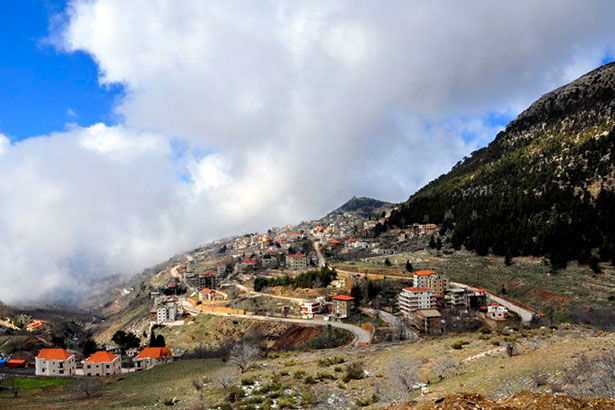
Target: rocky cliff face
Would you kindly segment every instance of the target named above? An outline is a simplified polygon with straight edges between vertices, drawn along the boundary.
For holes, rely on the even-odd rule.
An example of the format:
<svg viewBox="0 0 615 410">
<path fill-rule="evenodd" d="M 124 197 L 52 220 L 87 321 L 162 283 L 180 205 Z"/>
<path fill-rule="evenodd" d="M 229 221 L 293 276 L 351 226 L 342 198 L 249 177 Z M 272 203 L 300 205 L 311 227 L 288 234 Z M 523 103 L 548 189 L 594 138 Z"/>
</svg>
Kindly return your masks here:
<svg viewBox="0 0 615 410">
<path fill-rule="evenodd" d="M 615 145 L 615 64 L 611 63 L 595 70 L 564 86 L 541 97 L 506 127 L 489 146 L 475 152 L 445 175 L 432 182 L 412 196 L 392 219 L 390 224 L 403 225 L 417 221 L 429 221 L 443 224 L 443 230 L 454 231 L 453 244 L 475 250 L 480 253 L 549 255 L 558 267 L 573 259 L 595 263 L 597 258 L 608 260 L 612 258 L 615 227 L 609 217 L 615 210 L 614 204 L 615 170 L 613 152 Z"/>
</svg>

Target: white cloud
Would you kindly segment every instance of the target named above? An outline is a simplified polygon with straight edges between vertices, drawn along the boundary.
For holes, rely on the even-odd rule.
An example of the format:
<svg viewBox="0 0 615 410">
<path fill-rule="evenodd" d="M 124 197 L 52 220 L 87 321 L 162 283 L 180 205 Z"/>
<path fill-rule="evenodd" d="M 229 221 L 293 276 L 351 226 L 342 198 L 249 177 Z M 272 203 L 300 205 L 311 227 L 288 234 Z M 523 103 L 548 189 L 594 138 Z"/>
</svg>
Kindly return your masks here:
<svg viewBox="0 0 615 410">
<path fill-rule="evenodd" d="M 123 83 L 127 93 L 116 109 L 124 122 L 114 128 L 100 124 L 9 145 L 0 137 L 0 197 L 9 199 L 0 204 L 0 278 L 5 282 L 14 271 L 19 277 L 10 288 L 0 289 L 0 299 L 13 300 L 17 296 L 39 297 L 85 278 L 135 271 L 208 239 L 322 215 L 352 195 L 370 195 L 398 202 L 494 136 L 499 127 L 488 120 L 493 113 L 516 113 L 541 94 L 598 64 L 605 49 L 613 48 L 615 35 L 611 20 L 615 3 L 606 0 L 590 2 L 567 1 L 386 1 L 241 1 L 207 2 L 196 0 L 72 0 L 63 33 L 53 33 L 67 51 L 81 50 L 90 53 L 100 66 L 102 83 Z M 33 278 L 42 278 L 38 293 L 26 291 Z M 185 153 L 174 151 L 173 142 L 179 140 L 189 146 Z"/>
</svg>

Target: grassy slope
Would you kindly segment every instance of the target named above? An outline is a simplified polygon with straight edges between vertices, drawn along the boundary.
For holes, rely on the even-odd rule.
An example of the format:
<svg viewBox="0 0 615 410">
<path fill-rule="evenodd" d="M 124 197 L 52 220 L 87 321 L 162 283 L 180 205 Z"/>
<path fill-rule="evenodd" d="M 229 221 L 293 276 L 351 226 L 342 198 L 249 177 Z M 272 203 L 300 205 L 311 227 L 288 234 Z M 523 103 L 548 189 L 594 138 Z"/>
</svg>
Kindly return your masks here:
<svg viewBox="0 0 615 410">
<path fill-rule="evenodd" d="M 394 363 L 408 359 L 419 363 L 419 381 L 430 381 L 428 397 L 436 397 L 460 391 L 470 391 L 493 396 L 521 390 L 545 391 L 552 383 L 559 383 L 562 371 L 581 355 L 598 355 L 615 348 L 615 334 L 606 334 L 580 327 L 565 326 L 558 330 L 540 329 L 518 332 L 511 332 L 509 336 L 468 334 L 443 337 L 414 344 L 376 345 L 365 348 L 347 348 L 334 350 L 288 354 L 281 358 L 261 360 L 246 374 L 265 384 L 277 373 L 283 385 L 300 389 L 307 387 L 303 376 L 295 378 L 295 374 L 302 371 L 308 376 L 323 372 L 331 374 L 337 379 L 317 382 L 309 386 L 321 401 L 332 393 L 346 396 L 351 400 L 376 393 L 381 401 L 407 399 L 409 395 L 398 395 L 397 385 L 390 370 Z M 132 407 L 161 405 L 166 399 L 179 398 L 181 407 L 188 407 L 202 400 L 209 405 L 217 404 L 225 392 L 213 382 L 205 384 L 203 390 L 197 391 L 192 385 L 192 379 L 208 380 L 223 364 L 219 361 L 194 360 L 177 362 L 157 367 L 149 371 L 128 375 L 121 380 L 109 379 L 101 397 L 79 400 L 66 400 L 66 386 L 56 386 L 44 393 L 40 391 L 15 400 L 0 395 L 0 407 L 24 408 L 29 407 L 85 408 Z M 341 384 L 340 379 L 343 372 L 335 372 L 335 365 L 321 367 L 318 360 L 333 355 L 344 357 L 346 363 L 360 361 L 371 376 Z M 511 358 L 492 342 L 506 340 L 516 340 L 518 354 Z M 537 388 L 532 385 L 532 374 L 537 369 L 548 373 L 548 384 Z M 461 351 L 452 349 L 451 344 L 460 338 L 469 342 Z M 452 363 L 456 366 L 444 371 L 440 370 L 443 363 Z"/>
</svg>

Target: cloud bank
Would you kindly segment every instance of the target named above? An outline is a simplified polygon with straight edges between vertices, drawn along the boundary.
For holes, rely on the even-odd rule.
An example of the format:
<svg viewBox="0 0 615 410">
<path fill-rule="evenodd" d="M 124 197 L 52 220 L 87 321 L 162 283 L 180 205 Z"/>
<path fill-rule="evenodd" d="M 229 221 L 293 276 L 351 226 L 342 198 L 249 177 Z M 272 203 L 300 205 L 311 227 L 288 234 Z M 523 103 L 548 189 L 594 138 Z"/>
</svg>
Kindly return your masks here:
<svg viewBox="0 0 615 410">
<path fill-rule="evenodd" d="M 69 126 L 68 130 L 12 144 L 0 134 L 0 280 L 0 299 L 10 303 L 62 297 L 69 289 L 82 290 L 94 279 L 117 273 L 130 274 L 207 240 L 320 216 L 353 195 L 366 195 L 399 202 L 473 150 L 490 141 L 502 125 L 492 118 L 513 116 L 541 94 L 597 66 L 615 43 L 615 3 L 608 1 L 412 1 L 390 1 L 385 4 L 369 1 L 232 1 L 220 2 L 157 0 L 72 0 L 66 12 L 65 23 L 52 35 L 64 52 L 85 51 L 99 64 L 101 84 L 122 83 L 127 92 L 115 109 L 121 125 Z"/>
</svg>

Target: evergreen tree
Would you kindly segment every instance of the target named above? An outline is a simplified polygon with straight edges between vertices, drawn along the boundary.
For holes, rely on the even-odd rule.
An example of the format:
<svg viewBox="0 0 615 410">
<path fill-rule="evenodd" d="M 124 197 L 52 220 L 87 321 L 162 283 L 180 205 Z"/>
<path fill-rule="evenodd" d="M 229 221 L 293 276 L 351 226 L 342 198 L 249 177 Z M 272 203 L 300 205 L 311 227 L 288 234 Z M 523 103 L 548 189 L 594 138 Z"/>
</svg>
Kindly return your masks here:
<svg viewBox="0 0 615 410">
<path fill-rule="evenodd" d="M 392 264 L 388 258 L 386 258 L 384 262 L 384 265 L 388 267 L 390 267 Z"/>
<path fill-rule="evenodd" d="M 408 259 L 406 262 L 405 268 L 407 272 L 412 272 L 414 270 L 413 266 L 409 261 Z"/>
</svg>

